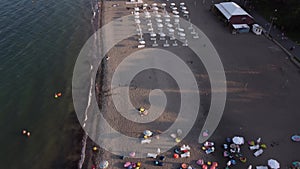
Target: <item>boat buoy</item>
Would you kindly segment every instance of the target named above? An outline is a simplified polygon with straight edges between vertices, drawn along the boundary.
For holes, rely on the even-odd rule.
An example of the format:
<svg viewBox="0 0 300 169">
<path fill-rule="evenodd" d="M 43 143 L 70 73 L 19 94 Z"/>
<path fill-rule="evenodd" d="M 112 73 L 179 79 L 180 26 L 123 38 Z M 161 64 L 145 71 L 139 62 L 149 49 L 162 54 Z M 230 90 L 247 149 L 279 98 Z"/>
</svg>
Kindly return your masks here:
<svg viewBox="0 0 300 169">
<path fill-rule="evenodd" d="M 60 92 L 56 93 L 55 93 L 54 97 L 57 98 L 62 96 L 62 93 Z"/>
<path fill-rule="evenodd" d="M 24 135 L 28 132 L 25 130 L 23 130 L 22 133 Z"/>
<path fill-rule="evenodd" d="M 30 137 L 31 133 L 28 131 L 24 129 L 23 128 L 22 133 L 23 135 L 29 137 Z"/>
<path fill-rule="evenodd" d="M 24 129 L 22 130 L 22 134 L 28 137 L 30 137 L 31 133 L 28 131 Z"/>
</svg>

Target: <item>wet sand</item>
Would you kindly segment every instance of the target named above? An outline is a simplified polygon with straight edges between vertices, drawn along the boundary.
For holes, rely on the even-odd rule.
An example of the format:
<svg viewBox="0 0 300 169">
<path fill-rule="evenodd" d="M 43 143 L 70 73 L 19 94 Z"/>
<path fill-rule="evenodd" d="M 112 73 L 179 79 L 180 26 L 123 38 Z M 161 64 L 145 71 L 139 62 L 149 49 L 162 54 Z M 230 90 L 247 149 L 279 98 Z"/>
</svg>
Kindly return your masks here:
<svg viewBox="0 0 300 169">
<path fill-rule="evenodd" d="M 246 140 L 252 140 L 261 137 L 263 142 L 268 146 L 262 156 L 255 158 L 246 144 L 241 148 L 248 160 L 246 164 L 240 164 L 231 168 L 246 168 L 249 164 L 256 165 L 267 165 L 268 158 L 276 158 L 284 168 L 300 156 L 299 145 L 290 141 L 290 136 L 299 132 L 299 125 L 297 125 L 299 117 L 297 99 L 300 93 L 299 84 L 300 80 L 299 71 L 288 59 L 284 52 L 273 43 L 262 36 L 256 36 L 251 33 L 246 34 L 232 35 L 210 11 L 208 6 L 194 1 L 187 1 L 186 4 L 191 13 L 191 21 L 197 26 L 209 37 L 219 54 L 225 70 L 227 81 L 227 100 L 223 117 L 217 129 L 209 140 L 216 142 L 217 152 L 207 156 L 201 149 L 201 145 L 197 143 L 199 134 L 210 105 L 210 86 L 206 70 L 193 52 L 182 47 L 168 49 L 177 54 L 181 59 L 185 61 L 194 73 L 199 86 L 201 101 L 201 106 L 196 124 L 185 139 L 177 145 L 188 144 L 192 147 L 190 158 L 182 159 L 172 159 L 173 149 L 163 154 L 167 157 L 165 166 L 159 168 L 178 168 L 181 162 L 186 162 L 197 168 L 195 161 L 200 158 L 219 162 L 222 169 L 227 161 L 222 156 L 222 150 L 221 146 L 226 137 L 237 135 L 244 136 Z M 106 110 L 104 116 L 115 129 L 128 136 L 137 137 L 146 129 L 163 131 L 169 127 L 176 116 L 180 100 L 177 92 L 166 92 L 168 104 L 163 115 L 149 124 L 140 124 L 131 122 L 120 115 L 116 110 L 112 103 L 111 95 L 100 95 L 102 108 Z M 161 88 L 166 91 L 178 91 L 178 87 L 172 78 L 165 74 L 155 70 L 148 70 L 139 75 L 131 82 L 130 97 L 134 107 L 144 106 L 149 107 L 148 95 L 151 89 Z M 98 76 L 97 84 L 101 83 L 103 91 L 110 91 L 111 78 L 116 67 L 129 54 L 137 50 L 137 42 L 134 37 L 122 41 L 108 53 L 109 59 L 106 63 L 102 79 Z M 88 139 L 86 163 L 83 168 L 90 168 L 93 163 L 98 164 L 100 160 L 108 160 L 111 168 L 123 168 L 124 161 L 142 161 L 142 168 L 158 168 L 153 165 L 153 159 L 133 159 L 123 160 L 107 151 L 102 149 L 98 152 L 93 152 L 92 148 L 95 144 Z M 104 1 L 102 21 L 104 25 L 115 18 L 130 14 L 130 11 L 125 8 L 124 1 Z M 164 83 L 156 82 L 164 78 Z M 116 7 L 112 7 L 113 4 L 120 4 Z"/>
</svg>

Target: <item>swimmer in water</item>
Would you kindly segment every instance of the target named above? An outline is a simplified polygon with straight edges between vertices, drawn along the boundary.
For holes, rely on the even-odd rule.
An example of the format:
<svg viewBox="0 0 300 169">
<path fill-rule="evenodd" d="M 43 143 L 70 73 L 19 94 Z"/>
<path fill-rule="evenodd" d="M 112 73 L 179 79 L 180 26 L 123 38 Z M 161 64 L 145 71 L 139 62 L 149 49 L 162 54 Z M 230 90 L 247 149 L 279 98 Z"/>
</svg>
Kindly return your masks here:
<svg viewBox="0 0 300 169">
<path fill-rule="evenodd" d="M 22 134 L 28 136 L 26 137 L 30 137 L 31 133 L 28 131 L 24 129 L 22 130 Z"/>
</svg>

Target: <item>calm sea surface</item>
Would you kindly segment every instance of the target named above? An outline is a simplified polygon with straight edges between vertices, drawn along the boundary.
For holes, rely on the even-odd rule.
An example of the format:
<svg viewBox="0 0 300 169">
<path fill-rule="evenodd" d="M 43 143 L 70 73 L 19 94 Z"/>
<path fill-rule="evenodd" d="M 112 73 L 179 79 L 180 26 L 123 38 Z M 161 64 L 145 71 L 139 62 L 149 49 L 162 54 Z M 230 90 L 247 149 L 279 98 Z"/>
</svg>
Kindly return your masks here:
<svg viewBox="0 0 300 169">
<path fill-rule="evenodd" d="M 63 164 L 65 160 L 66 144 L 70 138 L 66 138 L 65 124 L 73 110 L 71 91 L 71 83 L 74 64 L 79 53 L 86 40 L 92 35 L 93 31 L 91 20 L 93 15 L 92 6 L 96 3 L 89 0 L 1 0 L 0 5 L 0 115 L 0 164 L 0 168 L 11 169 L 23 168 L 26 169 L 39 169 L 64 168 Z M 23 128 L 28 129 L 32 132 L 32 136 L 27 138 L 21 134 Z M 63 97 L 54 100 L 54 93 L 61 90 Z"/>
</svg>

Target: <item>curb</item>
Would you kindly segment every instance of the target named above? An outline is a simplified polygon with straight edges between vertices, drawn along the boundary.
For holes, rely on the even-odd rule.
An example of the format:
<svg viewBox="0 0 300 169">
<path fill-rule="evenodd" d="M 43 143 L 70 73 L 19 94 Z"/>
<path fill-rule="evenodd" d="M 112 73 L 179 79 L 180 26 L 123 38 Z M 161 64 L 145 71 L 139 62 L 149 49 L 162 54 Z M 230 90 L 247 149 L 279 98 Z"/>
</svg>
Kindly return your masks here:
<svg viewBox="0 0 300 169">
<path fill-rule="evenodd" d="M 299 68 L 300 68 L 300 60 L 295 57 L 297 56 L 295 56 L 289 52 L 286 48 L 281 45 L 278 41 L 273 38 L 272 38 L 268 35 L 264 33 L 264 36 L 270 40 L 272 41 L 284 51 L 289 57 L 289 58 L 292 62 L 294 64 Z"/>
</svg>

